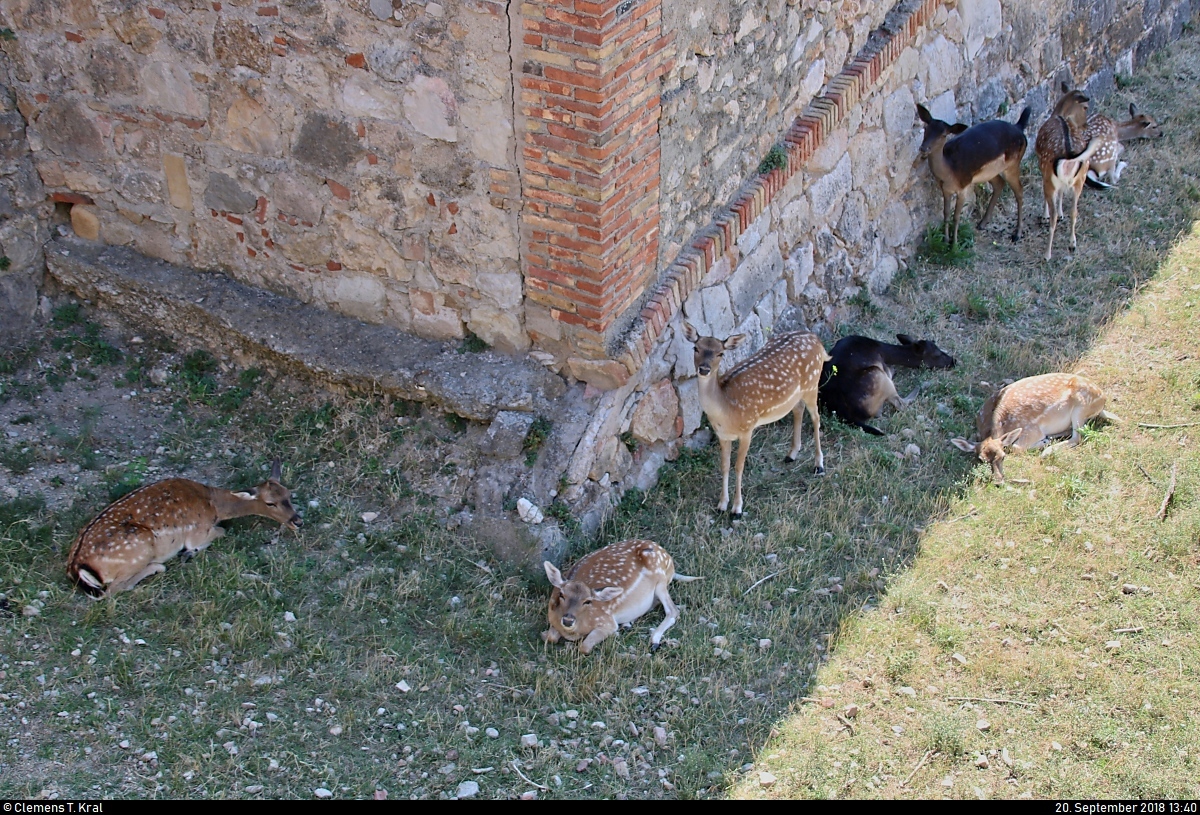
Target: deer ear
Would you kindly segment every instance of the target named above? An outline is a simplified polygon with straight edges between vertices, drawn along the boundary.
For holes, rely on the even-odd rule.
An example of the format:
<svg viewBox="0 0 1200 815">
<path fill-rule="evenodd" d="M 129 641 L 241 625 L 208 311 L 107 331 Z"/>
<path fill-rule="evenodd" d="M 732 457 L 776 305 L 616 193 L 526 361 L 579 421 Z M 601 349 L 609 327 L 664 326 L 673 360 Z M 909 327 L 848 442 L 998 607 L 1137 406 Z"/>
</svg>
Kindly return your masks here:
<svg viewBox="0 0 1200 815">
<path fill-rule="evenodd" d="M 949 131 L 954 134 L 960 134 L 964 132 L 968 129 L 968 125 L 961 123 L 956 123 L 949 128 Z"/>
<path fill-rule="evenodd" d="M 746 336 L 745 334 L 735 334 L 726 339 L 723 345 L 725 350 L 733 350 L 740 346 L 743 341 L 745 340 Z"/>
<path fill-rule="evenodd" d="M 903 345 L 914 345 L 917 341 L 910 336 L 906 334 L 897 334 L 896 336 L 898 341 Z"/>
<path fill-rule="evenodd" d="M 601 602 L 606 602 L 617 598 L 623 593 L 624 589 L 617 587 L 609 586 L 594 594 L 594 600 Z"/>
<path fill-rule="evenodd" d="M 561 587 L 564 581 L 560 570 L 549 561 L 544 561 L 544 568 L 548 579 L 551 584 L 556 587 Z"/>
<path fill-rule="evenodd" d="M 699 335 L 695 328 L 689 322 L 685 321 L 683 323 L 683 329 L 685 338 L 690 342 L 694 343 L 698 341 Z"/>
<path fill-rule="evenodd" d="M 245 500 L 254 500 L 257 496 L 257 492 L 254 488 L 250 490 L 244 491 L 234 493 L 235 497 Z"/>
<path fill-rule="evenodd" d="M 978 448 L 978 444 L 969 442 L 967 440 L 960 438 L 954 438 L 950 440 L 953 445 L 964 452 L 975 454 Z"/>
<path fill-rule="evenodd" d="M 1013 445 L 1020 437 L 1023 432 L 1023 428 L 1016 428 L 1000 437 L 1000 443 L 1006 447 Z"/>
<path fill-rule="evenodd" d="M 280 481 L 282 474 L 282 468 L 281 459 L 277 457 L 272 461 L 269 480 L 274 481 L 277 483 Z"/>
<path fill-rule="evenodd" d="M 1069 93 L 1070 89 L 1068 84 L 1064 79 L 1061 83 L 1061 89 L 1063 94 Z"/>
<path fill-rule="evenodd" d="M 1135 118 L 1138 114 L 1134 103 L 1130 103 L 1129 110 L 1131 118 Z"/>
<path fill-rule="evenodd" d="M 927 108 L 921 104 L 917 104 L 917 112 L 919 119 L 923 122 L 930 123 L 934 120 Z"/>
</svg>

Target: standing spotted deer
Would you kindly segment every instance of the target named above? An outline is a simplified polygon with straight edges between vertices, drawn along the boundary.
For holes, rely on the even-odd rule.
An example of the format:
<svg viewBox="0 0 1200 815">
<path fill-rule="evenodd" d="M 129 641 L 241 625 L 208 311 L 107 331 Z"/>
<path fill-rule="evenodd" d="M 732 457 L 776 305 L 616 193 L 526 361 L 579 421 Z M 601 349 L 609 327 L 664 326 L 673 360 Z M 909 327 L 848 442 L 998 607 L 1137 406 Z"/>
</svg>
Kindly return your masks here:
<svg viewBox="0 0 1200 815">
<path fill-rule="evenodd" d="M 823 363 L 830 359 L 817 335 L 799 331 L 776 335 L 758 351 L 738 364 L 723 377 L 717 375 L 722 355 L 740 345 L 746 335 L 733 335 L 724 341 L 700 336 L 693 326 L 684 322 L 685 337 L 695 345 L 695 364 L 698 372 L 700 404 L 720 442 L 723 484 L 718 511 L 729 510 L 729 471 L 733 440 L 739 441 L 735 493 L 731 514 L 736 518 L 743 514 L 742 476 L 754 428 L 777 421 L 790 412 L 793 416 L 793 446 L 785 461 L 794 462 L 801 447 L 803 413 L 806 408 L 813 425 L 817 474 L 824 474 L 818 407 L 818 390 Z"/>
<path fill-rule="evenodd" d="M 1091 157 L 1087 185 L 1098 188 L 1107 188 L 1117 183 L 1128 162 L 1118 160 L 1124 149 L 1124 142 L 1142 139 L 1157 139 L 1163 137 L 1163 130 L 1149 115 L 1139 112 L 1132 102 L 1129 106 L 1130 119 L 1118 123 L 1104 114 L 1094 114 L 1088 118 L 1084 138 L 1099 140 L 1099 147 Z M 1109 184 L 1102 180 L 1107 173 Z"/>
<path fill-rule="evenodd" d="M 1088 139 L 1086 132 L 1090 99 L 1079 90 L 1072 90 L 1063 82 L 1063 95 L 1056 104 L 1052 114 L 1038 131 L 1035 143 L 1035 150 L 1042 177 L 1045 206 L 1045 217 L 1049 219 L 1050 229 L 1045 259 L 1052 259 L 1053 240 L 1058 219 L 1063 217 L 1062 199 L 1067 189 L 1072 190 L 1070 250 L 1075 251 L 1078 201 L 1087 177 L 1091 156 L 1103 145 L 1100 139 Z"/>
<path fill-rule="evenodd" d="M 1003 466 L 1006 445 L 1021 451 L 1040 445 L 1050 437 L 1070 432 L 1070 439 L 1062 443 L 1074 448 L 1082 440 L 1078 429 L 1094 417 L 1110 421 L 1120 421 L 1119 417 L 1105 411 L 1106 397 L 1097 385 L 1083 376 L 1063 373 L 1052 373 L 1023 379 L 1005 386 L 991 395 L 985 402 L 977 416 L 978 443 L 972 443 L 960 438 L 951 439 L 953 445 L 966 452 L 978 454 L 980 460 L 990 465 L 996 482 L 1004 481 Z M 1047 455 L 1060 445 L 1049 445 L 1042 454 Z"/>
<path fill-rule="evenodd" d="M 650 610 L 656 601 L 662 604 L 666 619 L 651 632 L 651 648 L 655 651 L 661 643 L 663 635 L 678 619 L 678 610 L 668 592 L 670 581 L 691 582 L 702 578 L 676 574 L 673 559 L 662 547 L 649 540 L 627 540 L 606 546 L 584 557 L 564 576 L 550 561 L 543 561 L 547 577 L 554 587 L 548 609 L 549 629 L 542 634 L 543 642 L 556 643 L 563 639 L 580 642 L 579 649 L 585 655 L 618 630 L 620 625 L 632 622 Z"/>
<path fill-rule="evenodd" d="M 108 506 L 80 532 L 70 551 L 67 566 L 68 575 L 94 596 L 129 590 L 145 578 L 166 571 L 163 563 L 182 552 L 187 559 L 223 535 L 225 530 L 217 525 L 220 521 L 252 515 L 268 517 L 296 531 L 303 523 L 290 502 L 290 491 L 280 484 L 281 462 L 275 459 L 268 480 L 246 491 L 233 492 L 178 478 L 161 481 L 137 489 Z"/>
</svg>

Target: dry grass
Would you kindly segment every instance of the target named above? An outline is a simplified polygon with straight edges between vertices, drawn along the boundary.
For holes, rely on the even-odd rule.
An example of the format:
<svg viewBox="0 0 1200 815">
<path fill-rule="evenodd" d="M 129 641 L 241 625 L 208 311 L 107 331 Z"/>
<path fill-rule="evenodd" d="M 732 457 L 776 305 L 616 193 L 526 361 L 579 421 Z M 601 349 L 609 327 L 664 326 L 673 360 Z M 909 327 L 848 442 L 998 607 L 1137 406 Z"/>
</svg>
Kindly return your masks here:
<svg viewBox="0 0 1200 815">
<path fill-rule="evenodd" d="M 1193 239 L 1175 244 L 1195 218 L 1197 45 L 1189 39 L 1105 107 L 1175 111 L 1162 143 L 1134 147 L 1121 190 L 1083 202 L 1078 256 L 1042 263 L 1044 228 L 1012 248 L 1003 219 L 978 236 L 972 269 L 913 268 L 867 321 L 838 327 L 883 337 L 900 331 L 932 337 L 960 359 L 955 370 L 901 374 L 900 391 L 926 383 L 917 402 L 877 424 L 891 435 L 880 438 L 825 422 L 826 478 L 810 475 L 811 441 L 792 467 L 781 463 L 792 437 L 786 422 L 757 433 L 746 473 L 746 519 L 733 525 L 713 511 L 720 488 L 714 449 L 684 455 L 649 495 L 627 494 L 601 538 L 652 537 L 674 554 L 681 571 L 707 578 L 672 591 L 683 612 L 664 649 L 647 652 L 656 611 L 585 658 L 571 648 L 542 646 L 547 588 L 452 529 L 457 473 L 441 470 L 452 444 L 477 432 L 404 407 L 306 393 L 266 375 L 244 394 L 236 371 L 212 371 L 212 386 L 180 379 L 181 353 L 144 354 L 113 333 L 127 361 L 79 364 L 46 351 L 60 327 L 38 349 L 0 359 L 0 416 L 43 429 L 58 385 L 70 399 L 117 398 L 104 382 L 165 360 L 178 372 L 163 388 L 138 379 L 152 433 L 112 433 L 98 417 L 5 449 L 27 474 L 21 498 L 0 505 L 0 630 L 0 796 L 309 797 L 320 787 L 339 797 L 445 798 L 475 780 L 483 797 L 705 797 L 760 794 L 759 771 L 777 775 L 769 795 L 994 796 L 1197 796 L 1194 766 L 1197 486 L 1196 429 L 1144 430 L 1136 422 L 1199 420 L 1196 313 L 1199 260 Z M 253 483 L 271 454 L 281 454 L 307 526 L 295 537 L 261 520 L 238 521 L 215 547 L 120 597 L 93 604 L 66 584 L 61 559 L 75 532 L 118 489 L 176 472 L 222 483 Z M 1084 446 L 1049 459 L 1012 458 L 1009 488 L 996 489 L 946 439 L 970 433 L 988 382 L 1077 366 L 1108 386 L 1126 424 L 1090 432 Z M 1155 518 L 1174 464 L 1177 485 L 1165 522 Z M 1028 704 L 955 701 L 948 696 L 1003 698 Z"/>
</svg>

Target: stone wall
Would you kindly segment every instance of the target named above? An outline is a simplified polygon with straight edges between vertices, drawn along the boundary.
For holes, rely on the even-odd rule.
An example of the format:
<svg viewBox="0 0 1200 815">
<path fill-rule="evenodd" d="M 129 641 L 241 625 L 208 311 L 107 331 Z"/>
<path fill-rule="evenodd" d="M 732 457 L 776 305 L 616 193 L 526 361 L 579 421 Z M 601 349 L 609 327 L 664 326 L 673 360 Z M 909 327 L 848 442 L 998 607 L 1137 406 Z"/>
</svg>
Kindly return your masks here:
<svg viewBox="0 0 1200 815">
<path fill-rule="evenodd" d="M 42 246 L 49 236 L 48 217 L 50 212 L 45 193 L 34 167 L 26 136 L 25 120 L 17 110 L 15 93 L 5 80 L 8 56 L 0 52 L 0 342 L 7 344 L 23 342 L 35 314 L 45 266 Z"/>
<path fill-rule="evenodd" d="M 518 258 L 510 25 L 505 3 L 488 0 L 286 0 L 271 2 L 178 0 L 149 4 L 110 0 L 3 0 L 0 23 L 17 33 L 4 45 L 17 106 L 29 126 L 29 144 L 42 182 L 59 200 L 75 204 L 71 219 L 77 234 L 192 267 L 223 270 L 249 284 L 285 292 L 355 317 L 438 339 L 460 338 L 469 329 L 500 350 L 521 351 L 529 346 L 519 307 L 524 293 Z"/>
</svg>

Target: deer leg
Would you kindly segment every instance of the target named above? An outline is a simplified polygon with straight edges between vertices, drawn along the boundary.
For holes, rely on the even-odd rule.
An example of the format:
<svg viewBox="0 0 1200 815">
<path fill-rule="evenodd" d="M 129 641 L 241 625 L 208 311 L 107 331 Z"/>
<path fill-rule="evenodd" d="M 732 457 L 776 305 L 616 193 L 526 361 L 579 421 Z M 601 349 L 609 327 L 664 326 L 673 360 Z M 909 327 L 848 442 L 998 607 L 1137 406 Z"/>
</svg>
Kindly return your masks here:
<svg viewBox="0 0 1200 815">
<path fill-rule="evenodd" d="M 1022 224 L 1023 192 L 1020 176 L 1020 168 L 1019 163 L 1012 166 L 1005 171 L 1004 177 L 1008 185 L 1013 191 L 1016 201 L 1017 216 L 1016 217 L 1016 225 L 1012 239 L 1015 242 L 1021 238 Z"/>
<path fill-rule="evenodd" d="M 610 636 L 618 630 L 617 624 L 610 619 L 598 627 L 593 629 L 579 645 L 580 651 L 585 655 L 589 654 L 599 643 Z"/>
<path fill-rule="evenodd" d="M 805 400 L 805 405 L 813 425 L 813 431 L 815 446 L 815 458 L 816 464 L 814 472 L 817 475 L 824 475 L 825 471 L 820 438 L 820 419 L 818 411 L 817 395 L 814 389 L 810 400 Z"/>
<path fill-rule="evenodd" d="M 130 590 L 145 578 L 164 572 L 166 568 L 162 563 L 152 563 L 133 576 L 125 580 L 111 585 L 108 590 L 108 594 Z"/>
<path fill-rule="evenodd" d="M 723 439 L 719 439 L 721 458 L 722 486 L 721 498 L 718 507 L 718 512 L 724 512 L 728 509 L 729 501 L 729 477 L 732 440 Z"/>
<path fill-rule="evenodd" d="M 943 190 L 943 232 L 945 241 L 950 241 L 950 204 L 951 194 L 947 193 Z"/>
<path fill-rule="evenodd" d="M 953 236 L 952 245 L 957 245 L 959 223 L 965 190 L 958 193 L 955 199 Z"/>
<path fill-rule="evenodd" d="M 663 634 L 674 625 L 678 617 L 678 609 L 673 602 L 668 590 L 668 584 L 664 583 L 655 589 L 655 595 L 664 607 L 665 618 L 661 624 L 653 629 L 651 633 L 651 650 L 657 650 L 661 643 Z"/>
<path fill-rule="evenodd" d="M 192 547 L 185 546 L 181 554 L 183 561 L 188 562 L 198 553 L 206 549 L 216 540 L 224 536 L 225 532 L 224 528 L 214 525 L 212 530 L 206 540 Z"/>
<path fill-rule="evenodd" d="M 1045 258 L 1047 261 L 1051 260 L 1054 235 L 1058 218 L 1058 214 L 1054 203 L 1048 204 L 1050 223 L 1048 243 Z M 1057 198 L 1057 192 L 1052 197 Z"/>
<path fill-rule="evenodd" d="M 802 444 L 802 423 L 804 406 L 802 402 L 798 402 L 792 411 L 793 425 L 793 441 L 791 450 L 784 460 L 785 462 L 791 463 L 796 460 Z"/>
<path fill-rule="evenodd" d="M 988 205 L 982 218 L 978 223 L 977 228 L 982 229 L 989 219 L 1002 191 L 1004 187 L 1004 180 L 1002 176 L 998 176 L 991 180 L 992 193 L 989 199 Z"/>
<path fill-rule="evenodd" d="M 753 431 L 753 428 L 738 440 L 738 452 L 736 465 L 734 502 L 731 512 L 731 516 L 736 519 L 741 517 L 743 508 L 742 487 L 742 477 Z"/>
<path fill-rule="evenodd" d="M 1086 178 L 1086 164 L 1082 173 L 1078 176 L 1078 180 L 1073 184 L 1074 193 L 1071 212 L 1071 232 L 1069 248 L 1073 253 L 1076 248 L 1076 229 L 1078 202 L 1082 191 L 1083 179 Z"/>
<path fill-rule="evenodd" d="M 560 642 L 561 636 L 560 632 L 552 627 L 541 634 L 541 638 L 544 642 L 552 644 Z"/>
</svg>

